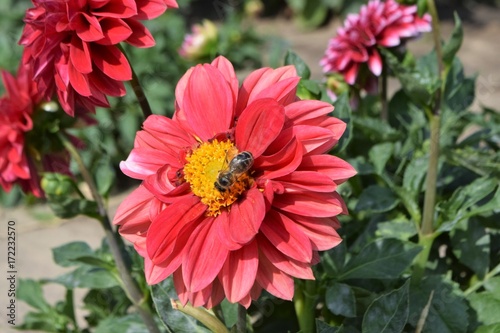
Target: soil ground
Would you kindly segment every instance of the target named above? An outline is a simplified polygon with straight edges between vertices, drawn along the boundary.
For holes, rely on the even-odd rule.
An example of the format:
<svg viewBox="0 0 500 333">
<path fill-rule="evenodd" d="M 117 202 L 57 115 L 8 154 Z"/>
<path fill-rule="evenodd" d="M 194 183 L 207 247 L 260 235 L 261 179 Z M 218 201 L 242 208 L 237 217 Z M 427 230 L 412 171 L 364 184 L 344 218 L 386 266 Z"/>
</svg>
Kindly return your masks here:
<svg viewBox="0 0 500 333">
<path fill-rule="evenodd" d="M 72 241 L 84 241 L 95 247 L 99 246 L 104 234 L 97 222 L 83 217 L 70 220 L 61 220 L 54 217 L 48 207 L 42 205 L 28 208 L 0 209 L 0 222 L 2 226 L 0 232 L 0 267 L 3 274 L 0 279 L 0 332 L 11 333 L 16 331 L 7 323 L 6 310 L 8 303 L 6 278 L 7 272 L 7 221 L 16 221 L 17 238 L 16 261 L 17 278 L 32 279 L 51 278 L 68 271 L 53 263 L 51 249 Z M 500 56 L 496 53 L 500 51 L 500 10 L 479 6 L 472 11 L 472 20 L 464 22 L 465 38 L 459 54 L 468 75 L 477 74 L 476 99 L 473 106 L 473 110 L 479 110 L 482 105 L 500 110 Z M 341 22 L 335 20 L 329 25 L 313 31 L 303 31 L 285 19 L 259 20 L 256 27 L 259 32 L 284 38 L 292 50 L 298 54 L 311 66 L 313 79 L 321 79 L 322 75 L 318 63 L 324 52 L 328 39 L 334 35 L 336 28 Z M 410 43 L 409 47 L 417 54 L 424 54 L 432 49 L 431 35 L 424 35 L 420 40 Z M 64 297 L 63 288 L 49 283 L 43 290 L 49 302 L 54 303 Z M 29 307 L 25 303 L 16 302 L 16 324 L 20 324 Z M 119 204 L 128 193 L 124 193 L 112 198 L 109 203 L 109 213 L 113 216 Z M 442 28 L 444 36 L 449 36 L 453 26 L 452 21 L 444 21 Z M 84 290 L 77 290 L 77 297 L 83 295 Z M 83 319 L 81 311 L 79 317 Z"/>
</svg>

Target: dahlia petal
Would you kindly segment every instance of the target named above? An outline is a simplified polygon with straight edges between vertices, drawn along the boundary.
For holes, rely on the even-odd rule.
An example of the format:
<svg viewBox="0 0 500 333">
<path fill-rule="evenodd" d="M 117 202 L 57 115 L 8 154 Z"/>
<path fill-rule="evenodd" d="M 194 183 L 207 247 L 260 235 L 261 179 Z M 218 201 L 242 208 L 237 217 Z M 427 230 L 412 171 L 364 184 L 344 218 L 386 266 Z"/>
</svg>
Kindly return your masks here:
<svg viewBox="0 0 500 333">
<path fill-rule="evenodd" d="M 250 74 L 244 81 L 239 91 L 238 102 L 236 108 L 236 115 L 238 116 L 246 107 L 250 102 L 256 99 L 256 96 L 264 90 L 269 88 L 271 92 L 279 94 L 274 96 L 268 96 L 272 94 L 270 93 L 265 97 L 270 97 L 278 100 L 278 96 L 284 91 L 271 87 L 276 83 L 289 78 L 296 78 L 297 76 L 296 70 L 294 66 L 285 66 L 277 69 L 265 68 L 258 69 Z"/>
<path fill-rule="evenodd" d="M 122 201 L 117 210 L 113 219 L 113 224 L 120 225 L 119 232 L 122 234 L 131 233 L 135 233 L 142 230 L 145 231 L 148 227 L 150 222 L 149 217 L 149 206 L 154 196 L 143 186 L 141 185 L 132 192 Z"/>
<path fill-rule="evenodd" d="M 233 120 L 233 108 L 234 102 L 232 92 L 230 86 L 221 72 L 211 65 L 206 64 L 196 66 L 188 80 L 182 103 L 182 107 L 185 112 L 189 123 L 199 138 L 206 141 L 212 138 L 217 134 L 228 130 Z"/>
<path fill-rule="evenodd" d="M 230 252 L 219 274 L 219 278 L 224 288 L 225 294 L 228 300 L 233 303 L 239 302 L 243 298 L 248 295 L 255 281 L 258 267 L 258 259 L 259 253 L 257 243 L 253 241 L 236 251 Z"/>
<path fill-rule="evenodd" d="M 357 172 L 349 163 L 335 156 L 329 155 L 309 155 L 303 157 L 302 162 L 299 168 L 301 170 L 317 171 L 325 174 L 333 180 L 336 184 L 340 184 L 344 182 L 349 178 L 353 177 Z"/>
<path fill-rule="evenodd" d="M 261 236 L 258 238 L 259 248 L 265 257 L 277 268 L 287 274 L 296 278 L 314 280 L 314 276 L 311 268 L 309 263 L 304 263 L 293 259 L 287 256 L 280 251 L 273 245 L 269 241 L 266 237 Z"/>
<path fill-rule="evenodd" d="M 322 217 L 328 217 L 340 214 L 344 211 L 344 204 L 342 200 L 333 193 L 296 192 L 298 193 L 288 193 L 281 195 L 277 195 L 274 197 L 273 206 L 287 212 L 305 216 Z"/>
<path fill-rule="evenodd" d="M 95 43 L 92 47 L 93 61 L 96 66 L 105 74 L 111 78 L 117 80 L 122 81 L 126 81 L 131 80 L 132 76 L 132 72 L 129 64 L 125 56 L 117 47 L 113 45 L 107 46 L 102 46 Z"/>
<path fill-rule="evenodd" d="M 112 45 L 120 43 L 128 38 L 132 35 L 133 31 L 123 20 L 119 19 L 103 18 L 100 22 L 103 30 L 104 38 L 98 41 L 99 44 L 106 45 Z"/>
<path fill-rule="evenodd" d="M 71 85 L 78 93 L 79 94 L 83 96 L 90 96 L 91 92 L 87 76 L 78 71 L 72 64 L 69 64 L 68 68 L 68 72 Z"/>
<path fill-rule="evenodd" d="M 222 73 L 229 85 L 232 91 L 233 95 L 233 100 L 236 101 L 238 96 L 238 85 L 239 87 L 238 79 L 234 70 L 234 68 L 230 61 L 226 58 L 222 56 L 218 56 L 217 58 L 212 61 L 211 65 L 217 68 Z"/>
<path fill-rule="evenodd" d="M 234 228 L 230 225 L 229 221 L 228 212 L 223 210 L 220 215 L 215 218 L 214 226 L 217 230 L 218 238 L 222 245 L 231 251 L 237 250 L 241 248 L 244 244 L 238 243 L 237 241 L 233 240 L 232 235 Z"/>
<path fill-rule="evenodd" d="M 69 47 L 71 63 L 77 71 L 83 74 L 87 74 L 92 72 L 92 62 L 89 49 L 88 44 L 77 38 L 72 38 L 71 43 Z"/>
<path fill-rule="evenodd" d="M 148 176 L 154 174 L 161 167 L 167 163 L 164 162 L 172 159 L 168 153 L 163 151 L 144 148 L 140 147 L 141 148 L 133 148 L 126 160 L 120 163 L 120 167 L 121 171 L 130 177 L 143 180 Z"/>
<path fill-rule="evenodd" d="M 183 280 L 182 275 L 182 268 L 178 268 L 173 274 L 173 279 L 174 287 L 177 293 L 179 300 L 184 307 L 188 302 L 189 300 L 189 292 L 188 292 Z"/>
<path fill-rule="evenodd" d="M 332 135 L 332 131 L 328 129 L 317 126 L 298 125 L 291 128 L 293 133 L 302 144 L 304 146 L 305 154 L 310 153 L 314 153 L 318 151 L 322 152 L 327 151 L 335 145 L 339 141 Z"/>
<path fill-rule="evenodd" d="M 302 145 L 298 142 L 296 138 L 292 137 L 289 141 L 285 143 L 279 151 L 275 153 L 267 155 L 262 155 L 257 159 L 255 160 L 254 167 L 264 171 L 263 178 L 270 179 L 286 175 L 296 170 L 302 161 L 303 153 Z"/>
<path fill-rule="evenodd" d="M 285 106 L 286 123 L 285 127 L 290 127 L 286 125 L 297 125 L 301 124 L 305 121 L 327 115 L 334 110 L 333 106 L 329 103 L 321 101 L 313 100 L 302 100 L 290 104 Z"/>
<path fill-rule="evenodd" d="M 216 278 L 212 284 L 212 291 L 208 298 L 206 301 L 205 305 L 208 309 L 212 308 L 222 302 L 225 296 L 224 291 L 224 289 L 222 285 L 217 278 Z"/>
<path fill-rule="evenodd" d="M 148 257 L 144 257 L 144 270 L 146 281 L 148 285 L 153 285 L 158 283 L 166 279 L 171 273 L 163 267 L 159 265 L 155 265 Z"/>
<path fill-rule="evenodd" d="M 102 1 L 102 5 L 98 7 L 98 11 L 96 7 L 91 11 L 93 15 L 102 17 L 119 18 L 126 18 L 131 17 L 137 14 L 137 9 L 135 1 L 131 0 L 123 0 L 119 1 Z"/>
<path fill-rule="evenodd" d="M 359 65 L 358 63 L 354 63 L 352 62 L 348 68 L 344 71 L 344 78 L 347 83 L 351 85 L 354 85 L 359 69 Z"/>
<path fill-rule="evenodd" d="M 265 215 L 265 204 L 263 196 L 259 189 L 257 187 L 253 187 L 242 195 L 239 201 L 234 203 L 231 207 L 231 209 L 228 214 L 229 235 L 231 240 L 239 244 L 246 244 L 252 240 L 259 231 Z"/>
<path fill-rule="evenodd" d="M 87 42 L 91 42 L 96 41 L 104 37 L 101 27 L 97 18 L 93 16 L 91 16 L 86 13 L 80 11 L 79 15 L 75 15 L 72 19 L 71 25 L 75 26 L 75 30 L 78 36 L 82 41 Z"/>
<path fill-rule="evenodd" d="M 152 35 L 148 29 L 141 23 L 135 20 L 128 19 L 130 20 L 125 20 L 127 24 L 131 29 L 132 33 L 126 40 L 126 42 L 136 47 L 141 48 L 148 48 L 153 46 L 156 44 L 154 39 Z"/>
<path fill-rule="evenodd" d="M 258 93 L 255 97 L 251 97 L 248 101 L 249 104 L 255 100 L 266 98 L 273 98 L 281 104 L 286 105 L 292 102 L 296 99 L 296 88 L 301 77 L 291 77 L 278 82 L 267 88 Z"/>
<path fill-rule="evenodd" d="M 206 209 L 205 205 L 201 203 L 199 198 L 193 195 L 181 198 L 176 202 L 165 208 L 152 222 L 148 231 L 147 242 L 148 257 L 156 264 L 163 262 L 173 251 L 180 230 L 187 225 L 190 225 L 197 221 L 202 216 Z"/>
<path fill-rule="evenodd" d="M 303 231 L 306 236 L 310 238 L 313 250 L 318 251 L 324 251 L 339 245 L 342 239 L 335 230 L 340 228 L 340 223 L 336 217 L 321 218 L 309 217 L 287 213 L 286 215 L 296 222 L 296 226 Z"/>
<path fill-rule="evenodd" d="M 257 100 L 249 105 L 241 114 L 236 125 L 235 132 L 235 143 L 239 150 L 245 150 L 249 151 L 253 154 L 254 158 L 258 158 L 276 138 L 281 131 L 285 119 L 284 108 L 274 100 L 269 98 Z"/>
<path fill-rule="evenodd" d="M 137 15 L 134 17 L 139 20 L 148 20 L 153 19 L 161 15 L 166 11 L 168 6 L 164 0 L 136 0 L 137 6 Z M 173 7 L 176 8 L 178 7 Z"/>
<path fill-rule="evenodd" d="M 103 94 L 106 95 L 118 97 L 124 96 L 126 94 L 126 90 L 123 82 L 117 81 L 110 78 L 99 70 L 95 68 L 88 76 L 90 82 L 94 87 L 95 90 L 97 90 Z M 92 96 L 98 96 L 93 90 L 91 86 Z"/>
<path fill-rule="evenodd" d="M 191 235 L 190 240 L 186 246 L 189 250 L 184 256 L 182 267 L 183 279 L 189 291 L 194 292 L 201 290 L 211 283 L 215 279 L 222 267 L 229 253 L 227 249 L 221 246 L 218 240 L 216 228 L 213 227 L 213 220 L 207 219 L 204 222 L 200 223 Z"/>
<path fill-rule="evenodd" d="M 376 49 L 373 49 L 371 53 L 368 62 L 368 66 L 370 70 L 375 76 L 379 76 L 382 72 L 382 60 L 380 55 Z"/>
<path fill-rule="evenodd" d="M 292 300 L 294 292 L 294 283 L 293 278 L 288 275 L 277 268 L 261 253 L 259 257 L 259 269 L 257 273 L 256 279 L 260 286 L 276 297 L 287 300 Z"/>
<path fill-rule="evenodd" d="M 296 171 L 290 174 L 277 178 L 273 180 L 279 182 L 284 186 L 286 192 L 300 191 L 327 192 L 331 192 L 336 190 L 337 185 L 327 176 L 318 172 L 312 171 Z"/>
<path fill-rule="evenodd" d="M 154 136 L 164 144 L 163 150 L 170 147 L 177 151 L 185 148 L 194 146 L 196 142 L 195 138 L 189 133 L 180 128 L 176 122 L 164 116 L 152 115 L 145 120 L 143 126 L 144 130 Z"/>
<path fill-rule="evenodd" d="M 285 215 L 271 209 L 267 214 L 261 227 L 261 232 L 279 251 L 288 256 L 301 262 L 309 263 L 312 257 L 312 248 L 308 237 L 296 226 L 295 222 Z"/>
</svg>

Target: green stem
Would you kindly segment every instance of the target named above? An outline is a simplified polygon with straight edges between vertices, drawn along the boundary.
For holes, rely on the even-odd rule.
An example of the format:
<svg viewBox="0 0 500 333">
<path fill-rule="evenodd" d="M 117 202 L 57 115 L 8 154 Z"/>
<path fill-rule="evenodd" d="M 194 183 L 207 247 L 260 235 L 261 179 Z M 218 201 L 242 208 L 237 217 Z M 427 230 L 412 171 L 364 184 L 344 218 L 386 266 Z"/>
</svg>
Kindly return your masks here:
<svg viewBox="0 0 500 333">
<path fill-rule="evenodd" d="M 444 90 L 446 78 L 446 71 L 444 65 L 443 58 L 443 54 L 441 40 L 440 23 L 438 14 L 437 9 L 435 4 L 435 0 L 427 0 L 427 5 L 429 13 L 432 18 L 432 30 L 434 45 L 436 52 L 438 68 L 438 72 L 440 76 L 441 80 L 441 90 L 436 91 L 433 110 L 433 115 L 439 115 L 441 106 L 441 97 Z"/>
<path fill-rule="evenodd" d="M 495 268 L 485 275 L 484 279 L 480 281 L 479 281 L 464 291 L 464 295 L 466 296 L 477 290 L 483 286 L 489 279 L 500 273 L 500 264 L 495 267 Z"/>
<path fill-rule="evenodd" d="M 237 329 L 237 333 L 246 333 L 246 325 L 247 321 L 246 319 L 247 311 L 245 307 L 240 304 L 238 304 L 238 312 Z"/>
<path fill-rule="evenodd" d="M 129 268 L 124 257 L 125 249 L 123 243 L 118 235 L 113 231 L 102 196 L 99 193 L 93 178 L 86 167 L 80 155 L 69 139 L 60 133 L 59 137 L 64 146 L 68 151 L 77 164 L 81 173 L 83 178 L 89 187 L 91 193 L 98 206 L 99 220 L 104 230 L 119 273 L 121 278 L 121 282 L 127 296 L 133 304 L 142 318 L 150 333 L 160 333 L 160 332 L 151 314 L 148 310 L 147 305 L 144 301 L 144 297 L 132 276 Z"/>
<path fill-rule="evenodd" d="M 440 148 L 439 144 L 440 138 L 440 115 L 432 115 L 430 121 L 430 146 L 429 161 L 426 181 L 425 190 L 424 206 L 423 210 L 421 230 L 423 235 L 428 235 L 433 232 L 433 228 L 435 205 L 436 191 L 438 171 L 438 167 Z"/>
<path fill-rule="evenodd" d="M 192 317 L 196 319 L 202 323 L 214 333 L 228 333 L 226 326 L 219 320 L 205 309 L 201 307 L 193 307 L 188 304 L 184 307 L 179 301 L 171 300 L 172 308 Z"/>
<path fill-rule="evenodd" d="M 141 108 L 143 114 L 145 118 L 152 115 L 152 111 L 146 96 L 135 71 L 131 65 L 132 77 L 130 83 L 132 88 Z M 130 61 L 125 51 L 119 43 L 118 46 L 121 51 L 125 56 L 130 65 Z"/>
<path fill-rule="evenodd" d="M 418 285 L 424 275 L 428 259 L 432 245 L 436 235 L 433 234 L 429 235 L 425 235 L 419 234 L 419 244 L 422 248 L 422 251 L 418 255 L 415 260 L 411 283 L 414 285 Z"/>
<path fill-rule="evenodd" d="M 299 283 L 301 284 L 297 283 L 297 287 L 295 293 L 294 299 L 294 303 L 296 314 L 298 319 L 299 325 L 301 332 L 315 332 L 315 319 L 316 297 L 315 298 L 316 290 L 316 282 L 313 280 L 306 280 Z"/>
</svg>

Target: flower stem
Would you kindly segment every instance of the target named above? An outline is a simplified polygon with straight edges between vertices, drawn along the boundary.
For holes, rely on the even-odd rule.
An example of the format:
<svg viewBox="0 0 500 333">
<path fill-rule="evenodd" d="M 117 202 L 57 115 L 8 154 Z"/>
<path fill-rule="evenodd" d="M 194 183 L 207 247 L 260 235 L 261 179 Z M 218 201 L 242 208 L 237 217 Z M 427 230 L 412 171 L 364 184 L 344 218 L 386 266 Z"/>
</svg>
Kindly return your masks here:
<svg viewBox="0 0 500 333">
<path fill-rule="evenodd" d="M 432 28 L 433 36 L 437 58 L 438 70 L 441 80 L 441 88 L 436 91 L 431 107 L 433 111 L 429 113 L 430 125 L 430 149 L 425 190 L 424 204 L 422 216 L 422 220 L 419 233 L 419 244 L 423 246 L 423 250 L 417 258 L 414 273 L 413 283 L 419 283 L 425 271 L 425 267 L 428 259 L 433 242 L 436 236 L 433 231 L 437 185 L 438 167 L 440 148 L 440 113 L 442 96 L 445 86 L 446 72 L 444 67 L 441 41 L 440 24 L 438 15 L 434 0 L 427 0 L 427 6 L 432 19 Z"/>
<path fill-rule="evenodd" d="M 240 304 L 238 304 L 238 312 L 237 329 L 237 333 L 246 333 L 246 325 L 247 321 L 246 318 L 247 312 L 245 307 Z"/>
<path fill-rule="evenodd" d="M 294 304 L 301 333 L 302 332 L 315 332 L 315 311 L 316 303 L 315 297 L 316 289 L 316 284 L 314 280 L 307 280 L 301 282 L 303 283 L 297 285 L 294 298 Z"/>
<path fill-rule="evenodd" d="M 193 307 L 188 304 L 184 307 L 179 301 L 171 300 L 172 308 L 192 317 L 196 319 L 202 323 L 214 333 L 228 333 L 228 330 L 224 324 L 213 315 L 203 308 L 199 307 Z"/>
<path fill-rule="evenodd" d="M 145 118 L 152 115 L 152 111 L 146 96 L 135 71 L 131 65 L 132 77 L 130 83 L 132 88 L 141 108 L 143 114 Z M 122 46 L 118 44 L 120 50 L 125 56 L 130 65 L 130 61 L 125 51 Z"/>
<path fill-rule="evenodd" d="M 144 297 L 132 276 L 129 268 L 126 264 L 124 255 L 125 251 L 123 243 L 117 234 L 113 231 L 102 196 L 99 193 L 93 178 L 83 162 L 81 157 L 77 150 L 67 137 L 60 133 L 59 137 L 64 146 L 68 151 L 77 164 L 84 180 L 89 187 L 91 193 L 98 206 L 99 220 L 103 228 L 113 256 L 115 260 L 118 271 L 120 275 L 122 285 L 129 299 L 133 304 L 142 318 L 150 333 L 160 333 L 160 332 L 151 314 L 148 310 L 147 306 L 144 302 Z"/>
</svg>

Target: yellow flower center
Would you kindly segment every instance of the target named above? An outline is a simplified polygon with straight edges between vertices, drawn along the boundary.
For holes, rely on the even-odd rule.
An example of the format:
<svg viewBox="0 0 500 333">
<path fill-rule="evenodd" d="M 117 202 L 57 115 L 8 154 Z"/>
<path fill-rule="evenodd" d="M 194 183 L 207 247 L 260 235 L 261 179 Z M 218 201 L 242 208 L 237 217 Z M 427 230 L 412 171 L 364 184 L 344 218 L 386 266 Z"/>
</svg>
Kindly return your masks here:
<svg viewBox="0 0 500 333">
<path fill-rule="evenodd" d="M 227 167 L 232 158 L 238 154 L 238 150 L 231 141 L 215 141 L 202 143 L 193 152 L 186 157 L 187 162 L 184 168 L 184 179 L 190 184 L 192 192 L 196 195 L 201 198 L 201 202 L 208 206 L 207 216 L 216 216 L 220 214 L 222 209 L 228 209 L 238 198 L 243 192 L 251 186 L 253 180 L 246 172 L 240 175 L 232 175 L 233 182 L 225 191 L 221 192 L 214 186 L 218 179 L 220 172 L 229 171 Z"/>
</svg>

